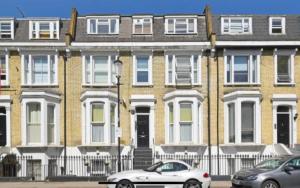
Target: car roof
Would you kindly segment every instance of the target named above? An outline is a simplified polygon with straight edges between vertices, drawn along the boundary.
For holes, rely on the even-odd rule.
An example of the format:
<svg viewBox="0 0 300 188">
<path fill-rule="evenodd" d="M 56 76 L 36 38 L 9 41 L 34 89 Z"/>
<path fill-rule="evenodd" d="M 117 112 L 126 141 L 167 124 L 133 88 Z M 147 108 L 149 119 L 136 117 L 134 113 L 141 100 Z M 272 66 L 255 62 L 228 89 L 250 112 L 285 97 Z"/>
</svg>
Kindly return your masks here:
<svg viewBox="0 0 300 188">
<path fill-rule="evenodd" d="M 192 167 L 190 165 L 183 161 L 179 160 L 162 160 L 161 162 L 165 163 L 174 162 L 181 163 L 189 167 Z"/>
</svg>

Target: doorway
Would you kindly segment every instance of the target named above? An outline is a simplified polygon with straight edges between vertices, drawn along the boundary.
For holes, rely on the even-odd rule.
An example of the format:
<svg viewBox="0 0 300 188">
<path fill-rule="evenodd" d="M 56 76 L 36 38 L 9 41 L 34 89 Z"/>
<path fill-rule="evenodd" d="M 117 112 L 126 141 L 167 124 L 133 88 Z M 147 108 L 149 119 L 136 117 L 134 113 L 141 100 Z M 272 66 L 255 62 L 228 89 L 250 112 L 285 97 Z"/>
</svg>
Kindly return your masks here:
<svg viewBox="0 0 300 188">
<path fill-rule="evenodd" d="M 290 125 L 291 119 L 290 114 L 291 114 L 289 106 L 278 106 L 277 109 L 277 143 L 280 143 L 289 146 L 290 144 Z"/>
<path fill-rule="evenodd" d="M 149 116 L 150 108 L 148 107 L 136 107 L 136 129 L 137 143 L 137 147 L 144 147 L 149 148 Z"/>
</svg>

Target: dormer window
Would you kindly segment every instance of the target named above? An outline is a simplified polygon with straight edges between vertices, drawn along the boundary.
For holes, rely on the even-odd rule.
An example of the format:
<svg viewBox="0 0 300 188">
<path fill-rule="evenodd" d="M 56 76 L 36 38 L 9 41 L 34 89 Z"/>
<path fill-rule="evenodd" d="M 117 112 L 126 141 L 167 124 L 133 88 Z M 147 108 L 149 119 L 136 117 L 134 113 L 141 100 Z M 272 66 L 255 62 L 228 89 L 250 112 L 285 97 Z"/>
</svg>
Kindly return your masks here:
<svg viewBox="0 0 300 188">
<path fill-rule="evenodd" d="M 32 39 L 59 39 L 59 21 L 30 21 L 29 24 L 30 29 L 29 34 L 30 35 L 29 38 Z"/>
<path fill-rule="evenodd" d="M 117 17 L 100 17 L 98 18 L 91 18 L 87 19 L 87 33 L 90 34 L 118 34 L 119 32 L 119 18 Z"/>
<path fill-rule="evenodd" d="M 165 34 L 197 34 L 197 18 L 195 17 L 187 17 L 189 18 L 184 17 L 180 17 L 172 18 L 169 17 L 165 19 Z"/>
<path fill-rule="evenodd" d="M 270 17 L 269 20 L 269 33 L 272 34 L 285 34 L 285 18 L 283 17 Z"/>
<path fill-rule="evenodd" d="M 0 20 L 0 39 L 13 39 L 14 37 L 14 21 L 12 20 Z"/>
<path fill-rule="evenodd" d="M 150 17 L 145 18 L 135 17 L 137 18 L 133 18 L 133 34 L 152 34 L 152 18 Z"/>
<path fill-rule="evenodd" d="M 252 32 L 252 18 L 246 17 L 222 17 L 221 20 L 221 28 L 222 34 L 251 34 Z"/>
</svg>

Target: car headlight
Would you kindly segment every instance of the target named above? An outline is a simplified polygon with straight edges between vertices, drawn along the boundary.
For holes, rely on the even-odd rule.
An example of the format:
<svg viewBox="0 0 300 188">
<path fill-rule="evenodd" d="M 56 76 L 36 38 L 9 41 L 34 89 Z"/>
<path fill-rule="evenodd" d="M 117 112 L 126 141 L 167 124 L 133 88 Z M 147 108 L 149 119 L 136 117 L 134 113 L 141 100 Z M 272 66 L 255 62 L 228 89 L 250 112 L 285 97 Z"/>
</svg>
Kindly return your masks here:
<svg viewBox="0 0 300 188">
<path fill-rule="evenodd" d="M 246 180 L 251 181 L 256 180 L 257 179 L 257 175 L 250 175 L 252 176 L 248 176 L 246 179 Z"/>
<path fill-rule="evenodd" d="M 113 182 L 117 180 L 117 178 L 110 178 L 106 180 L 109 182 Z"/>
</svg>

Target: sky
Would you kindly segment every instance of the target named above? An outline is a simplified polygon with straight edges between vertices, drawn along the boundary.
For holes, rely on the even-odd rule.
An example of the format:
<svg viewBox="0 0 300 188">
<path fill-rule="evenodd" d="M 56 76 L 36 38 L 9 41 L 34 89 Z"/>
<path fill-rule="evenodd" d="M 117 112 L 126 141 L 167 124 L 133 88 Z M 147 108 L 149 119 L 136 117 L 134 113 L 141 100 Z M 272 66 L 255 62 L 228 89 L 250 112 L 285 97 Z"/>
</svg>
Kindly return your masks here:
<svg viewBox="0 0 300 188">
<path fill-rule="evenodd" d="M 300 0 L 1 0 L 0 13 L 0 17 L 14 17 L 19 18 L 24 16 L 27 17 L 56 17 L 69 18 L 72 7 L 76 7 L 80 15 L 91 14 L 96 13 L 129 15 L 143 13 L 147 13 L 156 15 L 180 13 L 191 14 L 202 14 L 205 5 L 210 5 L 213 13 L 218 14 L 300 14 Z"/>
</svg>

